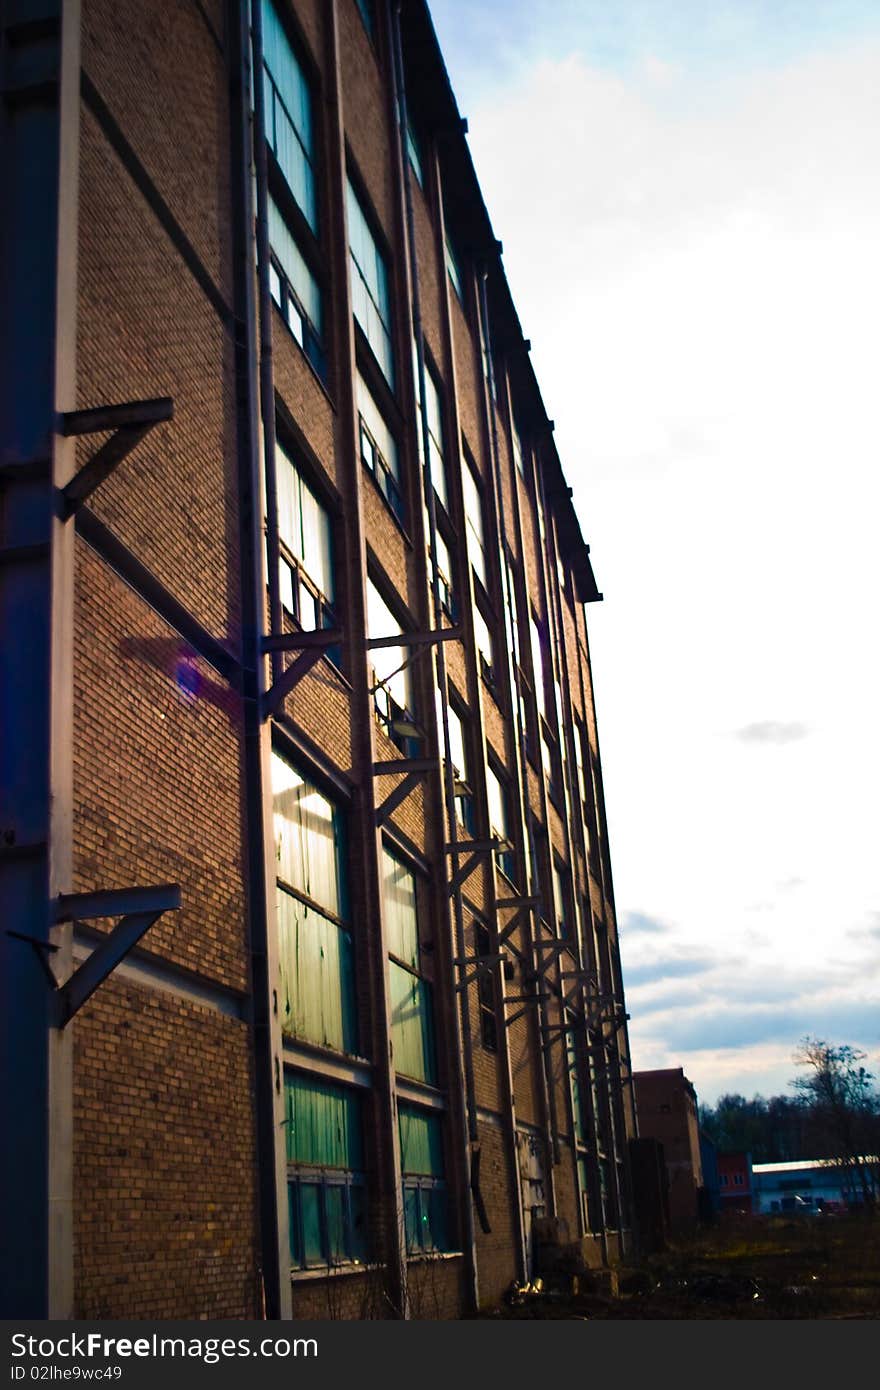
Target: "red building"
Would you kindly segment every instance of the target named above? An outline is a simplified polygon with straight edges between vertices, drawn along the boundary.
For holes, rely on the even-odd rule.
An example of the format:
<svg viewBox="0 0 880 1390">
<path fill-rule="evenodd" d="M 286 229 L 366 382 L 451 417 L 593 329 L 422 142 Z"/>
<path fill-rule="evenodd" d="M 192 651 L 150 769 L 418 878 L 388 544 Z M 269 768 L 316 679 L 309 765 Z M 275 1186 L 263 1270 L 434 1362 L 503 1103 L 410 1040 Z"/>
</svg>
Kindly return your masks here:
<svg viewBox="0 0 880 1390">
<path fill-rule="evenodd" d="M 721 1212 L 736 1212 L 750 1214 L 753 1210 L 752 1177 L 752 1166 L 750 1154 L 746 1152 L 719 1152 L 717 1156 L 721 1207 Z"/>
</svg>

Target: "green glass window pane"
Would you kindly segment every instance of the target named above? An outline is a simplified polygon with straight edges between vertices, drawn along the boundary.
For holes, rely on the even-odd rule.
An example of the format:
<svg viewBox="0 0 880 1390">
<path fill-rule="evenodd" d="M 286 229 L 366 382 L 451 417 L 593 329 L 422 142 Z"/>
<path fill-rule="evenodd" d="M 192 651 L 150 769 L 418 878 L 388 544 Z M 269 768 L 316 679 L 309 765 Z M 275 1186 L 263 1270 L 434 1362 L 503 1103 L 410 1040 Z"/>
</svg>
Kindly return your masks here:
<svg viewBox="0 0 880 1390">
<path fill-rule="evenodd" d="M 587 1131 L 586 1113 L 578 1075 L 576 1048 L 573 1040 L 569 1035 L 566 1042 L 567 1062 L 571 1089 L 574 1129 L 575 1136 L 578 1142 L 587 1144 Z"/>
<path fill-rule="evenodd" d="M 352 308 L 354 316 L 361 328 L 389 385 L 394 386 L 393 355 L 390 332 L 390 301 L 387 266 L 373 236 L 356 193 L 350 182 L 347 185 L 347 210 L 351 271 Z"/>
<path fill-rule="evenodd" d="M 298 1267 L 302 1265 L 302 1248 L 299 1236 L 299 1183 L 288 1183 L 288 1211 L 290 1256 L 291 1264 Z"/>
<path fill-rule="evenodd" d="M 359 371 L 356 375 L 356 395 L 358 412 L 382 455 L 389 470 L 398 481 L 400 477 L 399 457 L 396 442 L 380 410 Z"/>
<path fill-rule="evenodd" d="M 345 1199 L 345 1188 L 338 1184 L 328 1184 L 325 1188 L 325 1199 L 327 1234 L 327 1251 L 331 1262 L 343 1262 L 347 1257 L 345 1232 L 346 1228 Z"/>
<path fill-rule="evenodd" d="M 320 287 L 301 253 L 288 225 L 274 200 L 270 197 L 268 203 L 268 222 L 270 246 L 299 302 L 302 309 L 309 319 L 316 334 L 320 338 L 322 331 L 322 308 Z M 276 299 L 280 304 L 280 280 L 274 271 L 278 285 Z"/>
<path fill-rule="evenodd" d="M 466 528 L 466 537 L 468 553 L 472 567 L 485 587 L 487 582 L 482 502 L 480 490 L 473 471 L 468 461 L 464 459 L 462 469 L 462 480 Z"/>
<path fill-rule="evenodd" d="M 382 681 L 383 685 L 377 695 L 385 692 L 401 709 L 413 711 L 411 667 L 406 663 L 409 652 L 402 646 L 372 649 L 370 656 L 375 682 Z M 402 635 L 402 628 L 373 582 L 367 581 L 367 614 L 368 636 L 373 638 Z"/>
<path fill-rule="evenodd" d="M 412 1252 L 420 1249 L 420 1207 L 418 1190 L 414 1188 L 406 1188 L 404 1192 L 404 1213 L 406 1244 L 407 1251 Z"/>
<path fill-rule="evenodd" d="M 433 1187 L 422 1191 L 423 1207 L 427 1205 L 427 1227 L 426 1248 L 442 1251 L 448 1250 L 450 1246 L 448 1235 L 448 1203 L 446 1187 Z"/>
<path fill-rule="evenodd" d="M 349 1253 L 352 1260 L 359 1263 L 367 1262 L 369 1254 L 369 1235 L 367 1211 L 367 1196 L 365 1186 L 354 1184 L 348 1188 L 349 1202 Z"/>
<path fill-rule="evenodd" d="M 383 848 L 383 903 L 385 911 L 389 953 L 410 965 L 413 970 L 418 968 L 419 954 L 416 885 L 414 874 L 387 850 Z"/>
<path fill-rule="evenodd" d="M 357 0 L 357 5 L 363 20 L 364 25 L 371 39 L 375 38 L 375 25 L 374 0 Z"/>
<path fill-rule="evenodd" d="M 310 897 L 327 912 L 342 918 L 347 916 L 346 851 L 343 817 L 336 806 L 277 753 L 272 754 L 272 781 L 275 837 L 278 877 L 294 889 Z"/>
<path fill-rule="evenodd" d="M 283 1034 L 301 1038 L 350 1054 L 357 1049 L 356 1012 L 353 971 L 353 952 L 350 933 L 278 887 L 277 896 L 280 972 L 279 1008 Z"/>
<path fill-rule="evenodd" d="M 401 1153 L 401 1166 L 404 1173 L 442 1178 L 444 1171 L 441 1122 L 438 1116 L 402 1103 L 399 1106 L 399 1126 Z"/>
<path fill-rule="evenodd" d="M 299 206 L 313 230 L 317 228 L 314 179 L 311 161 L 313 142 L 311 96 L 304 74 L 273 4 L 268 0 L 262 0 L 263 31 L 264 83 L 266 111 L 266 136 L 287 182 Z"/>
<path fill-rule="evenodd" d="M 406 133 L 406 141 L 409 160 L 420 187 L 424 188 L 424 177 L 421 153 L 421 143 L 411 124 L 407 120 Z"/>
<path fill-rule="evenodd" d="M 587 1158 L 578 1158 L 578 1182 L 582 1193 L 588 1193 L 589 1187 L 589 1175 Z"/>
<path fill-rule="evenodd" d="M 447 232 L 445 244 L 446 264 L 448 273 L 459 301 L 463 303 L 464 297 L 460 265 L 453 246 Z"/>
<path fill-rule="evenodd" d="M 276 470 L 279 534 L 283 543 L 298 561 L 318 591 L 332 603 L 335 595 L 334 569 L 332 550 L 332 529 L 329 515 L 303 478 L 293 460 L 279 444 L 276 448 Z M 310 627 L 309 623 L 301 621 L 301 626 Z"/>
<path fill-rule="evenodd" d="M 317 1183 L 299 1183 L 302 1218 L 302 1233 L 304 1264 L 308 1266 L 322 1265 L 326 1263 L 322 1241 L 320 1205 L 321 1189 Z"/>
<path fill-rule="evenodd" d="M 285 1082 L 287 1157 L 289 1162 L 357 1171 L 363 1168 L 363 1140 L 360 1096 L 354 1091 L 292 1074 L 286 1074 Z"/>
<path fill-rule="evenodd" d="M 394 962 L 389 962 L 389 979 L 391 999 L 391 1019 L 393 1058 L 396 1070 L 404 1075 L 427 1082 L 433 1082 L 436 1078 L 435 1054 L 432 1016 L 433 1004 L 431 986 Z"/>
</svg>

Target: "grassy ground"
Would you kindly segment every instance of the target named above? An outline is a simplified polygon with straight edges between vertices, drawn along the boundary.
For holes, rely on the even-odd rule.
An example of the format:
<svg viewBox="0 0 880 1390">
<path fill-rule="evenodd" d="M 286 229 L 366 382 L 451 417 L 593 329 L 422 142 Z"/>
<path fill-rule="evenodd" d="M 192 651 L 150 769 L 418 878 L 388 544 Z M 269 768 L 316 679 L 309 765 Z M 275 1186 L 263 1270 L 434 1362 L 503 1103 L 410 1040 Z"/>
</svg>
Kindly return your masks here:
<svg viewBox="0 0 880 1390">
<path fill-rule="evenodd" d="M 592 1291 L 582 1279 L 574 1292 L 569 1281 L 556 1287 L 548 1280 L 543 1291 L 520 1295 L 493 1316 L 511 1318 L 688 1319 L 827 1319 L 880 1317 L 880 1218 L 813 1216 L 795 1218 L 752 1218 L 717 1227 L 692 1240 L 619 1271 L 618 1297 Z"/>
</svg>

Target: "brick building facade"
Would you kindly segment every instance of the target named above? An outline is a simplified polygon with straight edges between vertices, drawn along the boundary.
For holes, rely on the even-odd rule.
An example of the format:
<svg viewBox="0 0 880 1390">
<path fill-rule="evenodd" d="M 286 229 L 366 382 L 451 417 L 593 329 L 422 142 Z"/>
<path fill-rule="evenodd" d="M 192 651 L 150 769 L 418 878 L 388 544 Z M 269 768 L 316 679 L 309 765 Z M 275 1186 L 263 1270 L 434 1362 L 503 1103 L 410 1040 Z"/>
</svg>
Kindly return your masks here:
<svg viewBox="0 0 880 1390">
<path fill-rule="evenodd" d="M 700 1215 L 700 1194 L 704 1184 L 702 1163 L 697 1098 L 694 1086 L 679 1067 L 633 1072 L 633 1084 L 640 1137 L 656 1139 L 662 1144 L 668 1184 L 668 1213 L 669 1233 L 675 1237 L 693 1235 Z"/>
<path fill-rule="evenodd" d="M 552 1243 L 591 1266 L 620 1258 L 631 1235 L 627 1142 L 635 1127 L 585 610 L 599 596 L 426 7 L 418 0 L 290 0 L 146 0 L 27 0 L 1 6 L 6 188 L 1 316 L 7 328 L 0 417 L 2 704 L 0 866 L 7 1104 L 22 1143 L 5 1147 L 8 1317 L 451 1317 L 494 1302 Z"/>
</svg>

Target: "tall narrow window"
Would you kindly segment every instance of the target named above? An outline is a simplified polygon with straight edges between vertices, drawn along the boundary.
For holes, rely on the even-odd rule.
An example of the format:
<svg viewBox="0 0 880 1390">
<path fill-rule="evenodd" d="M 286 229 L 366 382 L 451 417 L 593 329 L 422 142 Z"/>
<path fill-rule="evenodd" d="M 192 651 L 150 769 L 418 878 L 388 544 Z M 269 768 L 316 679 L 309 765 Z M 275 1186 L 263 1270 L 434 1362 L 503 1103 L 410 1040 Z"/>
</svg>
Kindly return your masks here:
<svg viewBox="0 0 880 1390">
<path fill-rule="evenodd" d="M 313 232 L 317 232 L 317 221 L 313 156 L 313 125 L 311 92 L 302 69 L 271 0 L 262 0 L 264 77 L 266 116 L 266 138 L 296 202 Z"/>
<path fill-rule="evenodd" d="M 424 190 L 424 177 L 421 141 L 411 121 L 408 118 L 406 129 L 406 142 L 408 159 L 420 187 Z"/>
<path fill-rule="evenodd" d="M 543 637 L 541 627 L 533 612 L 530 616 L 530 627 L 531 647 L 534 681 L 534 694 L 539 715 L 545 719 L 547 715 L 546 686 Z"/>
<path fill-rule="evenodd" d="M 577 1050 L 573 1033 L 570 1028 L 566 1033 L 566 1053 L 572 1111 L 573 1133 L 577 1163 L 577 1175 L 580 1200 L 582 1231 L 586 1234 L 590 1229 L 590 1182 L 588 1150 L 590 1132 L 588 1111 L 580 1082 Z M 566 1018 L 568 1025 L 573 1022 L 572 1016 L 567 1013 Z"/>
<path fill-rule="evenodd" d="M 368 1232 L 361 1097 L 351 1089 L 288 1073 L 285 1077 L 285 1128 L 288 1168 L 288 1196 L 291 1264 L 297 1269 L 364 1262 L 368 1255 Z"/>
<path fill-rule="evenodd" d="M 463 306 L 464 300 L 463 283 L 459 261 L 449 234 L 447 230 L 445 241 L 445 257 L 447 272 L 459 301 Z"/>
<path fill-rule="evenodd" d="M 347 204 L 351 273 L 352 306 L 355 319 L 359 325 L 386 380 L 393 389 L 394 377 L 389 280 L 387 263 L 377 244 L 355 190 L 349 180 L 347 184 Z"/>
<path fill-rule="evenodd" d="M 310 261 L 318 256 L 316 237 L 318 230 L 314 154 L 313 99 L 309 84 L 272 0 L 261 0 L 263 23 L 263 78 L 266 141 L 275 159 L 270 159 L 269 179 L 272 190 L 268 205 L 270 256 L 269 277 L 271 293 L 289 329 L 320 378 L 326 380 L 326 353 L 324 339 L 321 289 Z M 297 224 L 297 208 L 314 237 Z"/>
<path fill-rule="evenodd" d="M 397 444 L 361 374 L 356 372 L 356 398 L 359 417 L 359 444 L 361 460 L 374 476 L 381 492 L 399 521 L 404 521 L 404 506 L 400 480 L 400 468 Z"/>
<path fill-rule="evenodd" d="M 283 1033 L 349 1053 L 356 1051 L 355 1008 L 351 935 L 348 926 L 347 880 L 344 823 L 337 807 L 278 753 L 272 755 L 272 784 L 276 859 L 280 968 L 279 1008 Z"/>
<path fill-rule="evenodd" d="M 462 479 L 468 556 L 474 571 L 484 588 L 488 589 L 485 551 L 485 539 L 482 494 L 472 466 L 465 457 L 462 468 Z"/>
<path fill-rule="evenodd" d="M 357 6 L 366 30 L 371 40 L 375 43 L 376 31 L 375 0 L 356 0 Z"/>
<path fill-rule="evenodd" d="M 430 1083 L 436 1081 L 436 1067 L 433 1025 L 433 993 L 431 983 L 421 976 L 417 884 L 414 874 L 395 856 L 383 847 L 382 861 L 383 895 L 389 950 L 389 987 L 391 999 L 391 1036 L 395 1069 L 404 1075 Z"/>
<path fill-rule="evenodd" d="M 456 815 L 459 822 L 471 833 L 475 831 L 473 794 L 470 779 L 470 758 L 468 750 L 468 735 L 463 717 L 450 700 L 447 707 L 451 759 L 454 777 Z M 436 689 L 438 727 L 441 749 L 443 744 L 442 723 L 442 708 L 440 692 Z"/>
<path fill-rule="evenodd" d="M 474 605 L 474 620 L 475 640 L 479 661 L 481 677 L 491 690 L 495 691 L 497 685 L 498 675 L 496 665 L 495 644 L 491 629 L 479 606 Z"/>
<path fill-rule="evenodd" d="M 509 791 L 490 765 L 487 769 L 487 791 L 490 831 L 502 840 L 502 847 L 497 851 L 496 860 L 498 867 L 510 881 L 515 879 L 515 862 L 510 830 Z"/>
<path fill-rule="evenodd" d="M 516 468 L 519 473 L 524 479 L 526 475 L 522 439 L 518 428 L 515 419 L 511 419 L 511 433 L 513 453 Z"/>
<path fill-rule="evenodd" d="M 447 1192 L 444 1174 L 441 1121 L 439 1117 L 408 1104 L 401 1103 L 398 1108 L 406 1245 L 408 1254 L 449 1250 L 447 1211 Z"/>
<path fill-rule="evenodd" d="M 496 984 L 496 968 L 491 966 L 481 971 L 478 977 L 478 991 L 481 1041 L 484 1048 L 489 1051 L 496 1052 L 498 1045 L 497 1020 L 495 1008 Z M 489 929 L 484 923 L 474 922 L 474 940 L 477 957 L 487 957 L 492 953 Z"/>
<path fill-rule="evenodd" d="M 483 372 L 487 387 L 490 391 L 492 403 L 497 404 L 497 388 L 488 348 L 488 327 L 483 317 L 481 308 L 481 348 Z"/>
<path fill-rule="evenodd" d="M 293 335 L 321 378 L 326 376 L 326 364 L 322 328 L 322 309 L 320 287 L 301 253 L 294 237 L 274 199 L 270 195 L 268 207 L 269 235 L 271 252 L 270 287 L 272 295 Z"/>
<path fill-rule="evenodd" d="M 377 718 L 387 734 L 403 751 L 408 751 L 413 734 L 408 731 L 413 719 L 412 710 L 413 700 L 408 648 L 402 645 L 375 648 L 370 651 L 374 705 Z M 372 581 L 367 579 L 368 635 L 372 638 L 404 636 L 403 629 Z"/>
<path fill-rule="evenodd" d="M 455 621 L 457 614 L 457 605 L 455 595 L 452 556 L 447 543 L 438 525 L 436 532 L 435 552 L 440 602 L 443 611 L 450 620 Z M 429 563 L 433 577 L 435 562 L 429 551 Z M 426 534 L 428 534 L 428 523 L 426 517 Z"/>
<path fill-rule="evenodd" d="M 284 608 L 307 631 L 333 626 L 335 620 L 332 608 L 335 596 L 332 532 L 330 517 L 291 458 L 279 444 L 276 448 L 276 471 L 279 536 L 281 545 L 280 566 L 281 595 Z"/>
<path fill-rule="evenodd" d="M 429 454 L 432 485 L 444 508 L 449 511 L 443 440 L 443 432 L 440 396 L 431 370 L 425 362 L 425 390 L 429 440 Z M 416 400 L 416 416 L 419 458 L 424 468 L 425 465 L 424 440 L 421 413 L 421 394 L 416 345 L 413 343 L 413 359 Z"/>
<path fill-rule="evenodd" d="M 567 868 L 560 863 L 554 856 L 552 864 L 554 896 L 557 934 L 561 937 L 565 937 L 570 934 L 572 926 L 570 900 L 571 896 L 570 885 L 570 878 Z"/>
</svg>

